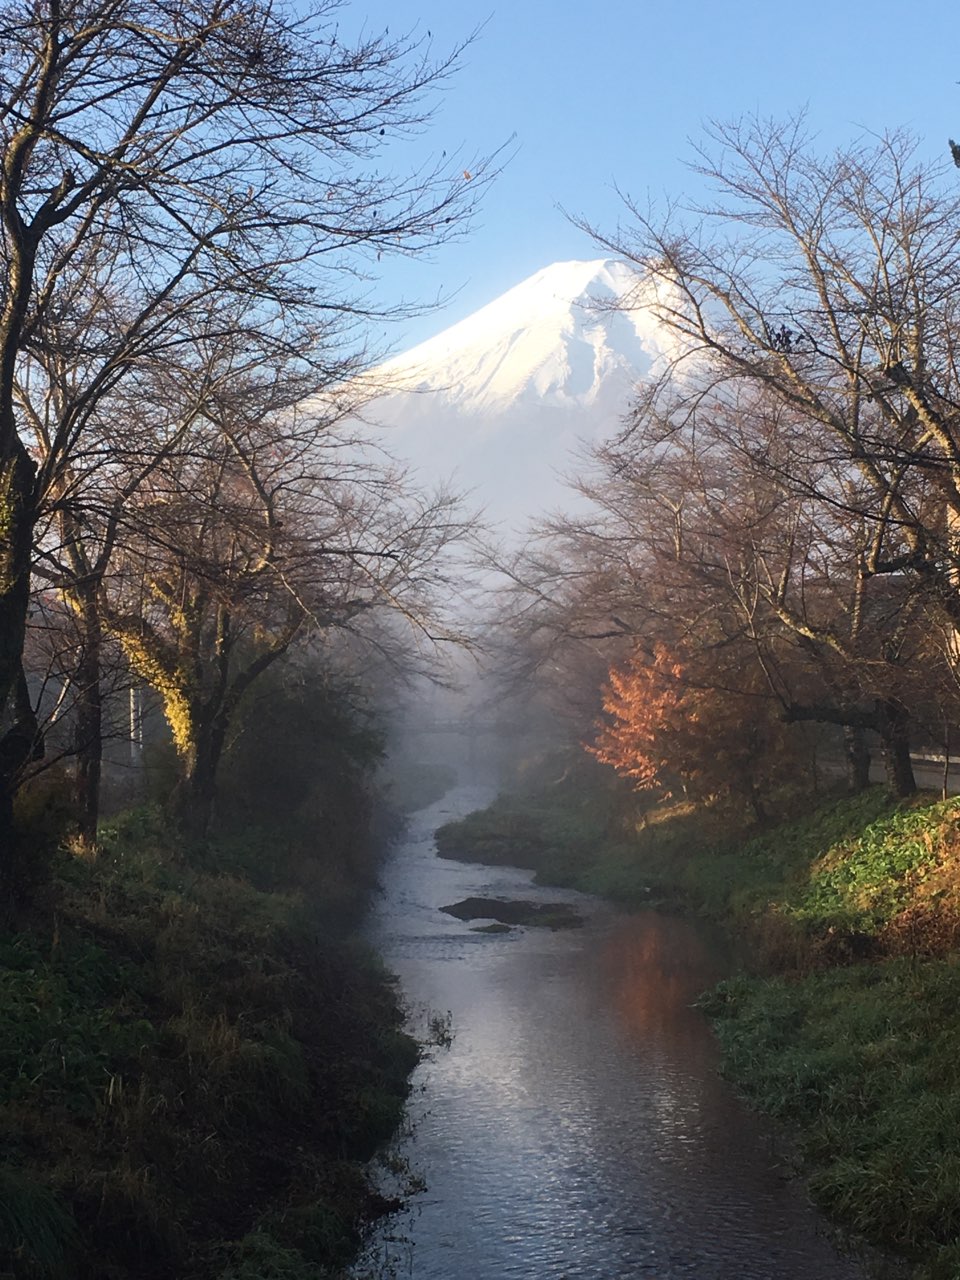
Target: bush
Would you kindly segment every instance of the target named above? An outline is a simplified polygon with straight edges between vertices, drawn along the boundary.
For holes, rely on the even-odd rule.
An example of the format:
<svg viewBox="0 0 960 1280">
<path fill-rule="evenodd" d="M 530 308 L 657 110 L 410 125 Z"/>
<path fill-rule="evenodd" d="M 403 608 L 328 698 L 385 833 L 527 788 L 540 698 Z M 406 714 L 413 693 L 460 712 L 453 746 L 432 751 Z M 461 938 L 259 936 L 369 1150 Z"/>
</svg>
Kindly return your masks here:
<svg viewBox="0 0 960 1280">
<path fill-rule="evenodd" d="M 0 1132 L 11 1167 L 0 1187 L 10 1189 L 0 1240 L 16 1276 L 53 1278 L 60 1269 L 77 1280 L 133 1280 L 149 1273 L 213 1277 L 229 1266 L 244 1276 L 262 1267 L 308 1266 L 304 1276 L 341 1263 L 356 1243 L 362 1218 L 379 1207 L 360 1167 L 398 1123 L 418 1049 L 403 1033 L 393 985 L 364 952 L 334 937 L 318 938 L 315 913 L 298 893 L 265 893 L 238 876 L 183 866 L 167 844 L 157 814 L 148 810 L 120 817 L 105 831 L 102 856 L 95 862 L 60 855 L 55 913 L 16 935 L 0 935 Z M 254 1243 L 234 1248 L 228 1241 L 246 1234 Z"/>
<path fill-rule="evenodd" d="M 352 692 L 316 675 L 288 675 L 289 685 L 278 676 L 256 685 L 257 695 L 245 706 L 240 732 L 222 764 L 218 808 L 219 837 L 208 852 L 207 865 L 240 868 L 258 887 L 269 890 L 290 886 L 304 888 L 319 903 L 329 903 L 332 916 L 354 913 L 375 880 L 379 857 L 391 829 L 370 779 L 383 754 L 382 738 Z"/>
</svg>

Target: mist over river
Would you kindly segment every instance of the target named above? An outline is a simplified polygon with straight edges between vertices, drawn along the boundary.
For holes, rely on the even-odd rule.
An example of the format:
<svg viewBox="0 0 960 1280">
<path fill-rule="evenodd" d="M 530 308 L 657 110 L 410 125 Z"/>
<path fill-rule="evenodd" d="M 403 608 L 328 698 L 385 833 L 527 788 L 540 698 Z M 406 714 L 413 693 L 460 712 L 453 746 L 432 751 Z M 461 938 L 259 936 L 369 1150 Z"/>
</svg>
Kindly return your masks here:
<svg viewBox="0 0 960 1280">
<path fill-rule="evenodd" d="M 490 803 L 495 788 L 465 784 L 415 816 L 384 872 L 384 889 L 368 933 L 399 981 L 421 1031 L 430 1012 L 452 1015 L 451 1047 L 435 1049 L 417 1071 L 410 1106 L 410 1134 L 399 1143 L 401 1152 L 426 1186 L 408 1209 L 383 1223 L 355 1275 L 409 1276 L 419 1280 L 560 1280 L 847 1280 L 864 1275 L 858 1264 L 835 1254 L 798 1184 L 786 1178 L 764 1122 L 747 1111 L 718 1074 L 718 1051 L 709 1027 L 690 1002 L 727 971 L 722 947 L 694 922 L 644 912 L 628 916 L 576 893 L 533 887 L 528 872 L 438 860 L 431 835 L 438 825 Z M 532 927 L 486 935 L 438 910 L 471 895 L 572 902 L 587 918 L 584 928 L 554 932 Z"/>
</svg>

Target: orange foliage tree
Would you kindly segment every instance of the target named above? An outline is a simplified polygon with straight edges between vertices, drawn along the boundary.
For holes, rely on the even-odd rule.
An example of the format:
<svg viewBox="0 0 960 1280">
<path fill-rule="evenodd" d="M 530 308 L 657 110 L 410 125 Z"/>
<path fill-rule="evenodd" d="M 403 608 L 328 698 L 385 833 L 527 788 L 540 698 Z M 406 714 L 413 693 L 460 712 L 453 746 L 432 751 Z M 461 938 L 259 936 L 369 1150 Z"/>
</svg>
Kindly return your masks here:
<svg viewBox="0 0 960 1280">
<path fill-rule="evenodd" d="M 657 644 L 651 659 L 637 651 L 623 668 L 611 668 L 603 694 L 604 719 L 594 744 L 587 744 L 587 750 L 603 763 L 612 767 L 622 776 L 632 778 L 638 790 L 662 786 L 669 772 L 677 772 L 677 740 L 685 713 L 684 701 L 687 692 L 682 683 L 683 668 L 663 644 Z"/>
<path fill-rule="evenodd" d="M 731 688 L 721 683 L 723 674 L 715 669 L 710 680 L 696 671 L 692 662 L 660 641 L 650 653 L 636 650 L 624 666 L 611 669 L 603 694 L 604 719 L 599 724 L 596 740 L 585 748 L 599 760 L 635 782 L 636 789 L 658 789 L 668 795 L 678 781 L 687 792 L 703 797 L 740 797 L 748 801 L 758 819 L 765 817 L 761 796 L 803 771 L 803 739 L 784 724 L 769 700 L 750 687 Z"/>
</svg>

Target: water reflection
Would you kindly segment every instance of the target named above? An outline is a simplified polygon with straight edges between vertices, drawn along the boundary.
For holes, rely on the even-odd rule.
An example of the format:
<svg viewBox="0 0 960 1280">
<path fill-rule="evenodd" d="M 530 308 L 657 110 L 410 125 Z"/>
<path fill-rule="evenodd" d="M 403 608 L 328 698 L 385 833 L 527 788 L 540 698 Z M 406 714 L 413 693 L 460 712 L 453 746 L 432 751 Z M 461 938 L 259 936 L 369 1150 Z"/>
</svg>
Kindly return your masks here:
<svg viewBox="0 0 960 1280">
<path fill-rule="evenodd" d="M 591 916 L 584 930 L 552 933 L 529 929 L 509 935 L 481 935 L 438 911 L 439 906 L 471 895 L 557 897 L 557 892 L 530 888 L 525 873 L 440 862 L 429 837 L 444 810 L 476 808 L 487 796 L 462 790 L 424 815 L 394 859 L 373 932 L 410 999 L 453 1014 L 454 1043 L 420 1069 L 405 1154 L 429 1187 L 401 1220 L 388 1225 L 371 1248 L 367 1266 L 427 1280 L 497 1280 L 501 1277 L 656 1280 L 840 1280 L 861 1274 L 851 1262 L 839 1259 L 821 1236 L 798 1188 L 781 1178 L 761 1123 L 745 1112 L 718 1076 L 715 1042 L 690 1001 L 721 972 L 722 959 L 705 934 L 688 923 L 647 913 L 626 918 L 571 894 Z"/>
</svg>

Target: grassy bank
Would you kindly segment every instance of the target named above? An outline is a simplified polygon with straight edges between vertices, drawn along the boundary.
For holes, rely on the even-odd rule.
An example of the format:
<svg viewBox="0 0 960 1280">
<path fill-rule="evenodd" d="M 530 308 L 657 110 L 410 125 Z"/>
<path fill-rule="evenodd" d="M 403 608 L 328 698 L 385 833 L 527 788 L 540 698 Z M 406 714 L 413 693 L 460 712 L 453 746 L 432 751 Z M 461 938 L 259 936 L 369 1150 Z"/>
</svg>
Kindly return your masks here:
<svg viewBox="0 0 960 1280">
<path fill-rule="evenodd" d="M 714 1019 L 724 1050 L 725 1071 L 756 1105 L 779 1117 L 795 1136 L 818 1205 L 865 1240 L 906 1260 L 918 1280 L 956 1280 L 960 1275 L 960 810 L 958 800 L 897 805 L 879 788 L 853 798 L 826 798 L 792 821 L 762 831 L 738 829 L 716 815 L 682 804 L 651 811 L 633 826 L 590 789 L 569 788 L 561 799 L 553 791 L 501 798 L 492 808 L 441 830 L 438 844 L 446 855 L 534 866 L 539 879 L 601 893 L 628 905 L 657 905 L 710 915 L 742 940 L 750 976 L 735 977 L 704 998 L 703 1008 Z"/>
<path fill-rule="evenodd" d="M 0 1132 L 0 1270 L 17 1276 L 115 1280 L 297 1280 L 334 1274 L 351 1255 L 364 1222 L 384 1207 L 369 1185 L 362 1164 L 399 1121 L 417 1048 L 403 1033 L 394 989 L 374 961 L 345 939 L 333 920 L 356 909 L 356 894 L 332 893 L 326 917 L 303 894 L 256 885 L 244 867 L 270 865 L 267 849 L 254 850 L 253 841 L 213 844 L 196 864 L 184 867 L 157 817 L 141 811 L 107 829 L 100 858 L 92 863 L 58 852 L 29 909 L 0 940 Z"/>
</svg>

